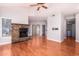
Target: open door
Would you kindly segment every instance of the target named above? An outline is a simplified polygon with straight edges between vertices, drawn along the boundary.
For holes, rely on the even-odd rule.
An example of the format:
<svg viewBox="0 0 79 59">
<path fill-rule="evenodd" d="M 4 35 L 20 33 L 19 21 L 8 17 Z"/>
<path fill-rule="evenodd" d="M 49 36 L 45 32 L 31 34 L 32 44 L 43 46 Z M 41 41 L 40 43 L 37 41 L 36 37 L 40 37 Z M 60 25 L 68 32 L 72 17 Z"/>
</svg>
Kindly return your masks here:
<svg viewBox="0 0 79 59">
<path fill-rule="evenodd" d="M 42 36 L 46 36 L 46 29 L 45 31 L 46 27 L 45 25 L 42 25 Z"/>
</svg>

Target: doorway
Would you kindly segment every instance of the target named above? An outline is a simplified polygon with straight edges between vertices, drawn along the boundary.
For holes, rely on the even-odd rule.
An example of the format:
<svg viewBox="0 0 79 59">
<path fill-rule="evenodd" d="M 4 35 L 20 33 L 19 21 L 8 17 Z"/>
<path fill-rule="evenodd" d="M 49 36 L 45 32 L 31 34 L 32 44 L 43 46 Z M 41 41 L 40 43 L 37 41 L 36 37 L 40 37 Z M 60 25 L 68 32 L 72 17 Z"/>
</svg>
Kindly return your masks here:
<svg viewBox="0 0 79 59">
<path fill-rule="evenodd" d="M 43 37 L 41 36 L 46 36 L 47 28 L 47 17 L 41 16 L 29 16 L 29 20 L 30 28 L 29 27 L 30 31 L 29 34 L 30 32 L 30 36 L 38 36 Z"/>
<path fill-rule="evenodd" d="M 66 34 L 67 38 L 70 37 L 75 39 L 75 31 L 76 33 L 75 26 L 75 19 L 70 19 L 72 20 L 67 20 L 66 23 Z"/>
<path fill-rule="evenodd" d="M 46 36 L 46 25 L 42 25 L 42 36 Z"/>
<path fill-rule="evenodd" d="M 32 36 L 35 36 L 36 34 L 36 26 L 34 25 L 32 25 Z"/>
<path fill-rule="evenodd" d="M 32 25 L 32 36 L 40 36 L 40 25 Z"/>
</svg>

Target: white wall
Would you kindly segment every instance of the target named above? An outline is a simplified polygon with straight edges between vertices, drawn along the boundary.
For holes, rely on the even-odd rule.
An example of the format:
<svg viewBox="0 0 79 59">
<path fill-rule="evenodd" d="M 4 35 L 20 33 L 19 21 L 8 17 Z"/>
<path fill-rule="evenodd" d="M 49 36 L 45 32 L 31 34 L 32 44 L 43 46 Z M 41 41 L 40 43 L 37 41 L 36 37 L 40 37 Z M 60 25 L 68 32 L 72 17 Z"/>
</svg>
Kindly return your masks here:
<svg viewBox="0 0 79 59">
<path fill-rule="evenodd" d="M 61 14 L 61 36 L 62 42 L 65 38 L 66 40 L 66 20 L 63 14 Z"/>
<path fill-rule="evenodd" d="M 0 8 L 0 17 L 4 17 L 11 18 L 12 19 L 12 23 L 17 23 L 28 24 L 28 16 L 29 14 L 28 9 L 20 6 L 5 6 L 7 7 L 3 6 L 1 7 Z"/>
<path fill-rule="evenodd" d="M 64 28 L 62 27 L 66 26 L 63 24 L 65 24 L 64 21 L 64 16 L 60 13 L 56 13 L 55 16 L 48 17 L 47 24 L 47 39 L 50 40 L 57 41 L 58 42 L 62 42 L 63 41 L 65 37 L 65 33 L 66 33 Z M 52 28 L 58 28 L 58 30 L 52 30 Z"/>
<path fill-rule="evenodd" d="M 79 42 L 79 14 L 76 14 L 76 42 Z"/>
</svg>

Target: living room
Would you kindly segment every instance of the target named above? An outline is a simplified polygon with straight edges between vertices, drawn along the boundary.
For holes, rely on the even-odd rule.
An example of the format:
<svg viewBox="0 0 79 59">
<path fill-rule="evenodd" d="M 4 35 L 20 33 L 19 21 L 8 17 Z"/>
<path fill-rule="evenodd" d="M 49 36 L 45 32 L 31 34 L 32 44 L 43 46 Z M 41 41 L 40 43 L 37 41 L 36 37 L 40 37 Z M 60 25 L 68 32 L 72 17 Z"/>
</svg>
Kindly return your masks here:
<svg viewBox="0 0 79 59">
<path fill-rule="evenodd" d="M 79 4 L 69 3 L 54 3 L 56 4 L 52 3 L 0 3 L 0 20 L 1 18 L 0 23 L 0 49 L 2 50 L 3 48 L 3 51 L 1 51 L 0 55 L 6 56 L 4 55 L 23 56 L 32 56 L 30 55 L 37 56 L 42 56 L 40 55 L 47 56 L 51 56 L 68 55 L 74 55 L 75 52 L 75 56 L 76 55 L 79 55 L 78 44 L 79 46 L 79 38 L 78 27 L 79 23 L 78 22 L 79 16 L 78 11 L 79 13 Z M 67 33 L 67 26 L 66 28 L 67 23 L 66 23 L 68 19 L 68 21 L 70 20 L 72 24 L 73 23 L 75 22 L 75 28 L 73 32 L 72 29 L 69 33 L 69 30 Z M 74 31 L 73 37 L 71 37 L 71 36 Z M 76 20 L 73 22 L 71 21 Z M 68 48 L 69 50 L 66 49 Z M 15 52 L 14 50 L 15 48 Z M 75 51 L 73 52 L 71 51 Z M 20 53 L 21 52 L 23 53 Z"/>
</svg>

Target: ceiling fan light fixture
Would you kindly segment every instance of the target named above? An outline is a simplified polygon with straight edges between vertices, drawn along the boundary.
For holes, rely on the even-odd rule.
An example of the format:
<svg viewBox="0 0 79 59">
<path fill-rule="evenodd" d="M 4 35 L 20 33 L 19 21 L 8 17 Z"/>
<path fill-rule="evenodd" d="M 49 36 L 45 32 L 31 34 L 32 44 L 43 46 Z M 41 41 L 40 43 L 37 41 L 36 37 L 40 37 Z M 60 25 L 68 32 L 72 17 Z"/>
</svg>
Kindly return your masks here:
<svg viewBox="0 0 79 59">
<path fill-rule="evenodd" d="M 40 7 L 39 8 L 38 6 L 37 11 L 39 11 Z"/>
<path fill-rule="evenodd" d="M 43 6 L 42 7 L 46 9 L 49 7 Z"/>
<path fill-rule="evenodd" d="M 49 8 L 46 6 L 45 7 L 45 3 L 36 3 L 38 4 L 29 5 L 32 6 L 36 6 L 37 7 L 37 11 L 39 11 L 41 7 L 42 8 L 47 9 Z"/>
</svg>

